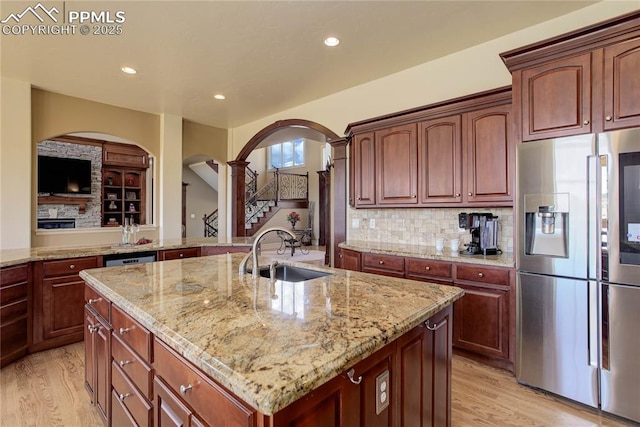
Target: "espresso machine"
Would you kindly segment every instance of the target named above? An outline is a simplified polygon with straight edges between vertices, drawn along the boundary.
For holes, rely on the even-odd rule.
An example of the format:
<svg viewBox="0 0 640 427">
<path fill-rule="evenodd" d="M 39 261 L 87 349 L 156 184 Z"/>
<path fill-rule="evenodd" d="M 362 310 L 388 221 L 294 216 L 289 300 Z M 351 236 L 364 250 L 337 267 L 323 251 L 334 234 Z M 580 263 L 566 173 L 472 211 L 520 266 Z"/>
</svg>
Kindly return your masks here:
<svg viewBox="0 0 640 427">
<path fill-rule="evenodd" d="M 472 238 L 471 243 L 464 245 L 467 247 L 459 254 L 466 255 L 495 255 L 501 252 L 498 246 L 498 230 L 499 226 L 497 217 L 490 213 L 459 213 L 458 216 L 459 227 L 470 231 Z"/>
</svg>

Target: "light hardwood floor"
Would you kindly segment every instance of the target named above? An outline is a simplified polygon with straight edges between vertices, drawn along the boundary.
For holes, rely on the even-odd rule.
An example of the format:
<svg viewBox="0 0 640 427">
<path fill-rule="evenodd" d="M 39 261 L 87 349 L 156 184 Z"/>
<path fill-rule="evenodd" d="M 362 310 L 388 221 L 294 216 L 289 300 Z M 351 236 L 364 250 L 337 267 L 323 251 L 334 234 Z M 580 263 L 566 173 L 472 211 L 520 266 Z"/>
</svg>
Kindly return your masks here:
<svg viewBox="0 0 640 427">
<path fill-rule="evenodd" d="M 31 355 L 2 369 L 0 373 L 0 424 L 4 427 L 33 426 L 58 426 L 71 427 L 102 426 L 102 422 L 90 401 L 84 386 L 83 343 L 79 343 Z M 547 426 L 552 427 L 569 426 L 573 427 L 600 426 L 620 427 L 633 425 L 598 414 L 593 411 L 567 402 L 517 384 L 514 378 L 506 372 L 488 367 L 458 356 L 454 356 L 453 367 L 452 426 Z"/>
</svg>

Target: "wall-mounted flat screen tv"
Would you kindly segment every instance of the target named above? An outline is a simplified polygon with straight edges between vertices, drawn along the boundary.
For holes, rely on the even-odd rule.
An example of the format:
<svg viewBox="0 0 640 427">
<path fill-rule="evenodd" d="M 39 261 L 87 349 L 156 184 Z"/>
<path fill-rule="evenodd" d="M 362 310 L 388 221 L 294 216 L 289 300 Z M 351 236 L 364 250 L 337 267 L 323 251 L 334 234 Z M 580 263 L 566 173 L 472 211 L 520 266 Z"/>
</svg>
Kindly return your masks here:
<svg viewBox="0 0 640 427">
<path fill-rule="evenodd" d="M 40 155 L 38 157 L 38 193 L 61 194 L 91 194 L 91 160 L 52 157 Z"/>
</svg>

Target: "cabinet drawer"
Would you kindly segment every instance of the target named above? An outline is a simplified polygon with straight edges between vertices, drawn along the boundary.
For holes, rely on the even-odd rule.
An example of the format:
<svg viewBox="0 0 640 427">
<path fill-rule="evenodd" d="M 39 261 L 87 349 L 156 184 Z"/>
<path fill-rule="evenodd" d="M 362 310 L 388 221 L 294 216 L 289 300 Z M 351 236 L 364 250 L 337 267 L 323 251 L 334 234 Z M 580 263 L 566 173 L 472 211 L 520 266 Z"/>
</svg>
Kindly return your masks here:
<svg viewBox="0 0 640 427">
<path fill-rule="evenodd" d="M 154 367 L 156 371 L 156 375 L 160 377 L 173 389 L 175 393 L 189 405 L 200 418 L 210 425 L 254 426 L 256 419 L 255 411 L 250 407 L 240 401 L 220 386 L 201 373 L 188 362 L 156 338 L 154 342 Z M 184 391 L 184 387 L 192 387 Z"/>
<path fill-rule="evenodd" d="M 116 306 L 112 304 L 111 309 L 111 320 L 114 336 L 121 338 L 123 341 L 148 363 L 151 361 L 151 347 L 152 345 L 150 332 Z"/>
<path fill-rule="evenodd" d="M 161 261 L 165 260 L 184 259 L 184 258 L 199 257 L 200 255 L 200 248 L 186 248 L 184 249 L 165 250 L 160 252 L 159 260 Z"/>
<path fill-rule="evenodd" d="M 152 372 L 150 367 L 134 352 L 125 344 L 119 336 L 114 335 L 112 342 L 112 352 L 113 362 L 118 365 L 131 381 L 147 399 L 151 400 L 153 399 L 151 386 L 152 382 Z"/>
<path fill-rule="evenodd" d="M 130 426 L 133 427 L 138 427 L 136 422 L 124 405 L 118 398 L 116 391 L 112 389 L 111 404 L 112 408 L 111 415 L 111 426 L 126 427 Z"/>
<path fill-rule="evenodd" d="M 81 270 L 98 267 L 98 261 L 97 257 L 87 257 L 85 258 L 81 258 L 67 259 L 55 261 L 49 261 L 43 262 L 43 271 L 44 277 L 63 276 L 65 275 L 76 274 Z"/>
<path fill-rule="evenodd" d="M 28 313 L 28 306 L 26 298 L 21 300 L 15 301 L 9 304 L 3 305 L 0 309 L 0 323 L 4 324 L 4 323 L 22 316 L 26 317 Z"/>
<path fill-rule="evenodd" d="M 28 279 L 28 272 L 29 266 L 25 264 L 15 266 L 2 268 L 0 276 L 0 287 L 4 288 L 5 286 L 22 282 L 26 282 Z"/>
<path fill-rule="evenodd" d="M 148 401 L 140 394 L 136 388 L 128 379 L 116 361 L 112 361 L 112 386 L 114 391 L 112 405 L 121 404 L 125 407 L 130 414 L 135 420 L 137 425 L 149 427 L 152 416 L 152 407 Z"/>
<path fill-rule="evenodd" d="M 5 305 L 21 299 L 26 299 L 28 290 L 27 287 L 27 282 L 22 282 L 3 286 L 0 290 L 0 305 L 4 306 Z"/>
<path fill-rule="evenodd" d="M 443 279 L 452 279 L 452 263 L 440 262 L 426 259 L 410 258 L 406 258 L 406 267 L 407 277 L 413 276 L 422 277 L 435 277 Z"/>
<path fill-rule="evenodd" d="M 101 316 L 108 322 L 110 322 L 109 309 L 109 302 L 106 298 L 102 297 L 99 293 L 89 286 L 85 284 L 84 291 L 84 295 L 85 303 L 90 306 Z"/>
<path fill-rule="evenodd" d="M 509 286 L 510 281 L 509 277 L 510 274 L 508 269 L 499 269 L 482 266 L 458 265 L 456 270 L 456 276 L 457 280 L 464 280 L 498 285 Z"/>
<path fill-rule="evenodd" d="M 382 274 L 386 274 L 398 277 L 404 277 L 404 258 L 395 256 L 378 254 L 364 253 L 362 255 L 362 271 Z"/>
</svg>

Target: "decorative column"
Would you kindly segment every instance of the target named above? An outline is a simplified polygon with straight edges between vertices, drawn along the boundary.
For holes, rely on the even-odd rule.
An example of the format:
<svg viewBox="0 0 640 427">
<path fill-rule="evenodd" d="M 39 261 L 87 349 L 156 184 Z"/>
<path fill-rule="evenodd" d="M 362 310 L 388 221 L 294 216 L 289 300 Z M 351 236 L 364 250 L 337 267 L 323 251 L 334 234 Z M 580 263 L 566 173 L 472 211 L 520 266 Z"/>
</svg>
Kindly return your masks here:
<svg viewBox="0 0 640 427">
<path fill-rule="evenodd" d="M 332 148 L 333 170 L 333 176 L 330 181 L 335 184 L 332 187 L 332 198 L 331 203 L 333 215 L 332 238 L 327 244 L 331 243 L 332 247 L 332 266 L 340 268 L 341 264 L 338 256 L 339 252 L 338 244 L 346 240 L 347 200 L 347 150 L 348 140 L 345 138 L 329 141 Z"/>
<path fill-rule="evenodd" d="M 231 205 L 232 237 L 245 237 L 245 197 L 246 181 L 245 177 L 246 169 L 250 162 L 242 161 L 231 161 L 226 163 L 231 167 Z"/>
</svg>

